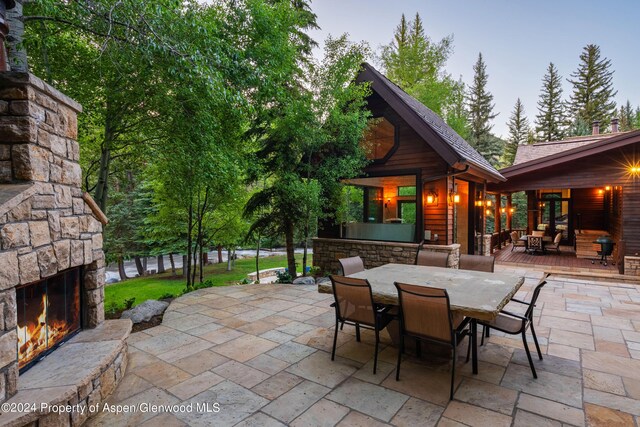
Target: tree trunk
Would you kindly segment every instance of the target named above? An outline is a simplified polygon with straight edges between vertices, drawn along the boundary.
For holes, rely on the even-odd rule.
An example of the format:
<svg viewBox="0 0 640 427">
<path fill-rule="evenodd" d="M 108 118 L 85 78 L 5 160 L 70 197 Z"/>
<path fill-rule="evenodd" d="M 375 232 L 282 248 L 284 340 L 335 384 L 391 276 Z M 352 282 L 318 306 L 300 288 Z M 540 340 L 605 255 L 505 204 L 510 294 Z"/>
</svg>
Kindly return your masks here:
<svg viewBox="0 0 640 427">
<path fill-rule="evenodd" d="M 139 256 L 135 256 L 134 259 L 136 268 L 139 276 L 143 276 L 145 271 L 144 270 L 141 260 Z"/>
<path fill-rule="evenodd" d="M 202 251 L 202 263 L 203 265 L 207 265 L 209 264 L 208 253 L 207 251 Z"/>
<path fill-rule="evenodd" d="M 256 257 L 255 261 L 256 269 L 256 277 L 257 283 L 260 283 L 260 274 L 259 263 L 260 247 L 261 239 L 259 234 L 258 233 L 257 244 Z"/>
<path fill-rule="evenodd" d="M 165 271 L 163 255 L 158 255 L 157 258 L 157 273 L 164 273 Z"/>
<path fill-rule="evenodd" d="M 231 249 L 228 248 L 227 251 L 227 255 L 228 257 L 227 262 L 227 266 L 226 270 L 229 271 L 233 270 L 232 269 L 232 265 L 231 267 L 232 261 Z"/>
<path fill-rule="evenodd" d="M 183 265 L 183 269 L 186 269 L 187 285 L 186 287 L 188 291 L 192 290 L 191 271 L 192 240 L 193 220 L 193 198 L 191 198 L 191 202 L 188 211 L 188 227 L 187 246 L 187 250 L 186 265 Z"/>
<path fill-rule="evenodd" d="M 121 282 L 122 281 L 129 279 L 128 278 L 125 270 L 123 257 L 119 256 L 121 257 L 118 257 L 118 270 Z"/>
<path fill-rule="evenodd" d="M 147 275 L 148 273 L 148 258 L 145 256 L 146 257 L 142 257 L 143 275 Z"/>
<path fill-rule="evenodd" d="M 222 250 L 222 246 L 220 243 L 217 247 L 218 257 L 218 263 L 222 263 L 223 261 Z"/>
<path fill-rule="evenodd" d="M 303 249 L 302 270 L 302 275 L 305 276 L 307 275 L 307 264 L 308 242 L 308 238 L 309 230 L 308 221 L 304 228 L 304 245 Z"/>
<path fill-rule="evenodd" d="M 236 249 L 234 248 L 232 252 L 232 267 L 235 268 L 235 264 L 237 256 L 236 253 Z"/>
<path fill-rule="evenodd" d="M 175 261 L 173 255 L 174 254 L 169 254 L 169 258 L 171 266 L 171 271 L 173 276 L 177 275 L 176 274 Z"/>
<path fill-rule="evenodd" d="M 203 281 L 203 270 L 205 262 L 204 261 L 204 255 L 205 255 L 202 249 L 202 243 L 201 245 L 200 254 L 200 258 L 199 277 L 199 282 L 202 283 Z"/>
<path fill-rule="evenodd" d="M 296 270 L 295 256 L 294 249 L 294 228 L 292 223 L 288 222 L 286 223 L 285 230 L 286 251 L 287 257 L 288 271 L 293 280 L 297 277 Z"/>
<path fill-rule="evenodd" d="M 187 255 L 183 255 L 182 265 L 183 273 L 183 277 L 188 277 L 188 272 L 187 268 L 188 260 L 187 262 L 188 257 Z"/>
<path fill-rule="evenodd" d="M 28 72 L 29 70 L 27 59 L 27 53 L 24 44 L 24 32 L 23 11 L 23 6 L 21 1 L 16 1 L 14 8 L 6 12 L 6 19 L 9 30 L 7 37 L 7 42 L 8 60 L 11 71 Z"/>
</svg>

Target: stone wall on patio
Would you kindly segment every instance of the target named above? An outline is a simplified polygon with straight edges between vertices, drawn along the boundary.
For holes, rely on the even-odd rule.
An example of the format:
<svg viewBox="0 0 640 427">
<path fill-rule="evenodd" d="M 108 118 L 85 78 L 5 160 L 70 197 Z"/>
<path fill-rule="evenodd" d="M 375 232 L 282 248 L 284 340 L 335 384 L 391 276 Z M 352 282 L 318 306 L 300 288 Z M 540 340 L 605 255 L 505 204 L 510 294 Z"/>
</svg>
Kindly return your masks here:
<svg viewBox="0 0 640 427">
<path fill-rule="evenodd" d="M 338 273 L 340 269 L 339 259 L 354 256 L 361 256 L 367 269 L 390 263 L 407 264 L 414 264 L 419 244 L 411 243 L 369 241 L 342 239 L 314 238 L 313 243 L 313 265 L 320 267 L 322 271 L 331 274 Z M 448 254 L 448 268 L 459 268 L 460 244 L 444 245 L 431 245 L 425 244 L 422 249 L 437 252 L 443 252 Z"/>
<path fill-rule="evenodd" d="M 16 287 L 37 281 L 73 267 L 83 266 L 83 327 L 95 327 L 104 320 L 104 286 L 105 264 L 103 251 L 102 224 L 97 218 L 105 218 L 89 197 L 82 192 L 77 135 L 77 114 L 82 110 L 79 104 L 31 74 L 4 72 L 0 74 L 0 403 L 15 394 L 17 378 Z"/>
</svg>

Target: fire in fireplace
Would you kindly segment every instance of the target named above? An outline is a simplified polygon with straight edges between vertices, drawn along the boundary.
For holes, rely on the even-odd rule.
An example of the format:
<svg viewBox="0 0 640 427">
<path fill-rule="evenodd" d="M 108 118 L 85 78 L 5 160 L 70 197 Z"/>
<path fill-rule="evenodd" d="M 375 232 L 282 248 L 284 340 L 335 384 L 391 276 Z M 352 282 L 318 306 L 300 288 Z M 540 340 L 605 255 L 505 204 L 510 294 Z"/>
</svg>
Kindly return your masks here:
<svg viewBox="0 0 640 427">
<path fill-rule="evenodd" d="M 18 354 L 18 365 L 21 370 L 26 369 L 40 357 L 45 355 L 59 344 L 70 337 L 81 328 L 80 273 L 80 268 L 74 268 L 41 281 L 17 288 Z"/>
</svg>

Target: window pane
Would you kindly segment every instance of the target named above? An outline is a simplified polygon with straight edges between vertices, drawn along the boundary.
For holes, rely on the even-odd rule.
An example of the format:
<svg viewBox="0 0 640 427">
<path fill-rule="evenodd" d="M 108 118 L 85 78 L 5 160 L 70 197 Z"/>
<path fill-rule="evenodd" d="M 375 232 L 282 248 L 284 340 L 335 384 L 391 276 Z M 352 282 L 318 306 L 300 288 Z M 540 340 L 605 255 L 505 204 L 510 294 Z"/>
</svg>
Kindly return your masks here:
<svg viewBox="0 0 640 427">
<path fill-rule="evenodd" d="M 395 144 L 395 128 L 389 121 L 384 118 L 376 118 L 371 120 L 369 128 L 364 137 L 362 144 L 363 148 L 365 149 L 367 158 L 372 160 L 385 158 L 384 157 L 388 154 Z"/>
<path fill-rule="evenodd" d="M 399 203 L 400 211 L 400 217 L 402 218 L 402 222 L 406 224 L 416 224 L 416 202 L 408 202 L 404 201 Z"/>
<path fill-rule="evenodd" d="M 416 194 L 416 187 L 414 186 L 401 186 L 403 187 L 398 187 L 398 196 L 415 196 Z"/>
</svg>

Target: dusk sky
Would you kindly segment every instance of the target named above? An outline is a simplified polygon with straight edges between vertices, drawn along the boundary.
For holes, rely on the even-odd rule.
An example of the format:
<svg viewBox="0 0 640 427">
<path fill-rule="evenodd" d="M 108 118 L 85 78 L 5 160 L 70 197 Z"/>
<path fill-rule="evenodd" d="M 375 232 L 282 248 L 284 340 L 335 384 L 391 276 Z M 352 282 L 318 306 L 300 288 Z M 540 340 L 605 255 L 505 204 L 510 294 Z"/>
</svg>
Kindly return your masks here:
<svg viewBox="0 0 640 427">
<path fill-rule="evenodd" d="M 317 16 L 321 31 L 313 31 L 312 36 L 321 44 L 328 34 L 336 36 L 346 32 L 352 41 L 367 41 L 377 54 L 380 46 L 390 43 L 402 14 L 412 19 L 417 11 L 421 15 L 427 35 L 436 41 L 450 34 L 454 35 L 454 51 L 446 66 L 447 72 L 469 84 L 473 77 L 472 67 L 481 51 L 485 60 L 489 77 L 488 88 L 494 96 L 495 110 L 499 115 L 493 120 L 495 134 L 507 137 L 507 122 L 518 96 L 522 99 L 528 119 L 533 123 L 537 109 L 537 102 L 541 87 L 541 81 L 549 62 L 554 62 L 564 79 L 564 96 L 568 99 L 572 86 L 566 80 L 577 68 L 581 51 L 586 44 L 593 43 L 601 47 L 602 56 L 610 59 L 615 72 L 613 80 L 618 106 L 629 98 L 634 108 L 640 103 L 640 56 L 638 52 L 640 44 L 640 0 L 617 1 L 539 0 L 526 2 L 522 1 L 490 0 L 483 1 L 409 0 L 390 1 L 374 0 L 314 0 L 311 6 Z M 373 58 L 374 66 L 380 64 Z"/>
</svg>

